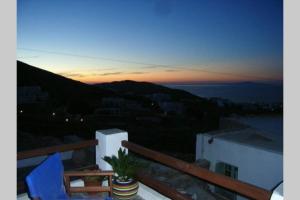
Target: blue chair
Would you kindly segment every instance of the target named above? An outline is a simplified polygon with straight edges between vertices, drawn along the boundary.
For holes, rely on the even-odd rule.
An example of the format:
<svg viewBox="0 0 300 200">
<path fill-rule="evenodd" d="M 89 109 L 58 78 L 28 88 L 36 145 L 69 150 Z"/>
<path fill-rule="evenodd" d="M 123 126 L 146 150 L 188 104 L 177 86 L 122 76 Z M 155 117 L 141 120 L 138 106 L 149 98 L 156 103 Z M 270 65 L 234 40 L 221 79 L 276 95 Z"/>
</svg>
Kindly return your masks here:
<svg viewBox="0 0 300 200">
<path fill-rule="evenodd" d="M 78 198 L 73 198 L 69 195 L 74 192 L 109 192 L 109 197 L 105 198 L 109 200 L 111 199 L 112 186 L 111 182 L 113 173 L 112 171 L 101 171 L 99 170 L 90 172 L 82 171 L 74 171 L 64 172 L 64 168 L 62 163 L 60 153 L 55 153 L 47 158 L 47 159 L 38 166 L 26 177 L 26 181 L 29 189 L 30 197 L 34 200 L 61 200 L 80 199 Z M 72 188 L 70 185 L 70 177 L 95 176 L 95 175 L 104 176 L 109 176 L 109 186 L 83 187 L 76 187 Z M 99 197 L 83 198 L 86 199 L 104 199 Z"/>
</svg>

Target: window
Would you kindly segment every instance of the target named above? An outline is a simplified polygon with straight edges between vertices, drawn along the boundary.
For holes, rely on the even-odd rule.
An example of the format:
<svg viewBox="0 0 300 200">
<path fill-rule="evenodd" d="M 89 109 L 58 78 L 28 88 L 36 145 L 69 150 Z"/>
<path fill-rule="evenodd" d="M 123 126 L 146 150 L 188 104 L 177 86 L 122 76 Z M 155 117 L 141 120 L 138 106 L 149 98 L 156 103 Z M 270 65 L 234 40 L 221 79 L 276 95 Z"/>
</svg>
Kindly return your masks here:
<svg viewBox="0 0 300 200">
<path fill-rule="evenodd" d="M 222 174 L 229 177 L 236 179 L 238 178 L 238 168 L 235 166 L 222 162 L 218 162 L 216 165 L 216 173 Z M 215 188 L 215 192 L 229 199 L 234 200 L 236 199 L 236 193 L 230 191 L 216 186 Z"/>
</svg>

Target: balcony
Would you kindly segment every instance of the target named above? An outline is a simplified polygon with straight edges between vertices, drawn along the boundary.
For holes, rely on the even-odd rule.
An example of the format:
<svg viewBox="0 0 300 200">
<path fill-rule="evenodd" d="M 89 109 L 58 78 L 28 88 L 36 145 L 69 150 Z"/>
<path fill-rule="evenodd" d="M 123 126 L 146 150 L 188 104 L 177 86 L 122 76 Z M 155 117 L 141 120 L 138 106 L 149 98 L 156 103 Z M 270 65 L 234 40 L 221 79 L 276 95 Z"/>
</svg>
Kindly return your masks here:
<svg viewBox="0 0 300 200">
<path fill-rule="evenodd" d="M 125 149 L 130 152 L 141 156 L 149 162 L 155 162 L 167 169 L 163 173 L 169 173 L 171 170 L 176 171 L 175 176 L 179 177 L 179 172 L 184 173 L 184 176 L 189 177 L 194 180 L 199 180 L 206 184 L 211 185 L 219 186 L 246 198 L 262 200 L 283 200 L 283 194 L 282 183 L 273 191 L 266 190 L 262 188 L 222 175 L 213 172 L 201 167 L 158 152 L 130 142 L 128 140 L 128 136 L 127 132 L 117 129 L 109 129 L 96 131 L 95 140 L 90 140 L 77 143 L 57 146 L 21 152 L 17 154 L 18 165 L 25 161 L 29 161 L 28 159 L 39 157 L 42 159 L 47 155 L 56 152 L 62 152 L 67 153 L 84 148 L 91 147 L 95 147 L 95 165 L 86 166 L 86 168 L 99 168 L 103 170 L 111 170 L 111 167 L 104 161 L 100 159 L 106 155 L 110 156 L 117 153 L 117 152 L 120 147 Z M 207 197 L 201 196 L 207 193 L 197 193 L 198 195 L 192 195 L 183 188 L 177 188 L 169 182 L 153 176 L 147 171 L 144 170 L 137 173 L 137 179 L 139 182 L 139 188 L 136 200 L 144 199 L 147 200 L 160 200 L 171 199 L 180 200 L 203 199 L 226 199 L 212 194 L 207 194 Z M 16 198 L 19 200 L 24 200 L 29 199 L 24 182 L 21 182 L 17 184 L 19 193 Z M 71 182 L 71 186 L 83 186 L 83 181 L 78 179 Z M 195 190 L 202 191 L 201 188 Z"/>
</svg>

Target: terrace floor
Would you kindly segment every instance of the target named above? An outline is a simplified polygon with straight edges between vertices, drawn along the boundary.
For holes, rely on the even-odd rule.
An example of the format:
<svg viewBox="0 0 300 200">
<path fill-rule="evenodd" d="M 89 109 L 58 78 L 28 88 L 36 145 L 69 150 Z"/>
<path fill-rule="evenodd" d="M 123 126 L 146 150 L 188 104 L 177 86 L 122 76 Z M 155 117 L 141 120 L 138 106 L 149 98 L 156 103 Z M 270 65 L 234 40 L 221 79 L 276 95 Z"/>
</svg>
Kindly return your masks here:
<svg viewBox="0 0 300 200">
<path fill-rule="evenodd" d="M 74 194 L 70 197 L 72 197 L 72 199 L 77 199 L 75 198 L 81 199 L 88 198 L 94 200 L 104 200 L 106 196 L 106 194 L 104 193 L 100 193 L 97 195 L 92 195 L 92 196 L 85 193 L 76 193 L 78 194 Z M 130 200 L 144 200 L 144 199 L 137 195 L 135 196 Z M 117 198 L 113 196 L 113 199 L 116 200 Z"/>
<path fill-rule="evenodd" d="M 140 162 L 144 163 L 145 167 L 143 172 L 149 175 L 153 178 L 175 189 L 179 192 L 188 196 L 194 200 L 229 200 L 224 197 L 210 190 L 207 182 L 201 180 L 189 175 L 156 162 L 139 158 Z M 205 167 L 199 163 L 193 163 L 202 167 Z"/>
</svg>

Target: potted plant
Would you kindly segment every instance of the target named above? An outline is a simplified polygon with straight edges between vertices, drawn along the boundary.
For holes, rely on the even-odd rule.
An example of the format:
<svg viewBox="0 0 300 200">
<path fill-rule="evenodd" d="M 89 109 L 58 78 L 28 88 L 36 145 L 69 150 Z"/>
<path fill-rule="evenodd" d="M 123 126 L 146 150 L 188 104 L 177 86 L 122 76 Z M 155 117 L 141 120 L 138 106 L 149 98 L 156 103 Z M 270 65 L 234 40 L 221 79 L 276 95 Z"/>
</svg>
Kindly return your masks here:
<svg viewBox="0 0 300 200">
<path fill-rule="evenodd" d="M 104 177 L 102 176 L 85 176 L 83 177 L 84 185 L 87 186 L 101 186 L 104 179 Z M 88 192 L 89 195 L 93 195 L 98 194 L 98 192 Z M 91 171 L 89 170 L 83 170 L 86 171 Z"/>
<path fill-rule="evenodd" d="M 136 195 L 138 191 L 138 182 L 134 179 L 136 171 L 138 167 L 138 164 L 136 160 L 131 156 L 127 154 L 126 153 L 125 149 L 123 150 L 119 147 L 118 153 L 118 157 L 114 155 L 110 157 L 106 156 L 102 159 L 111 165 L 115 174 L 114 176 L 113 183 L 113 194 L 119 199 L 129 199 Z"/>
</svg>

